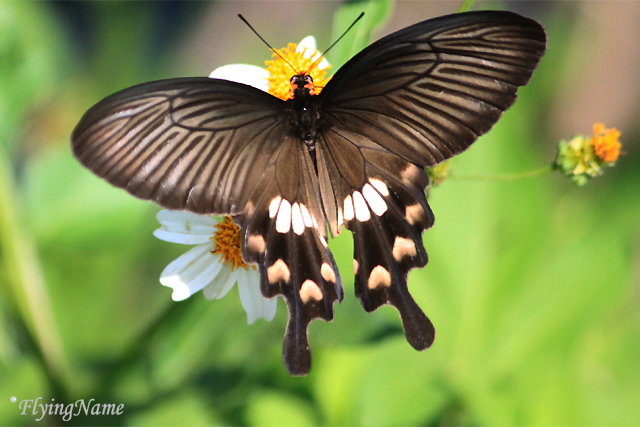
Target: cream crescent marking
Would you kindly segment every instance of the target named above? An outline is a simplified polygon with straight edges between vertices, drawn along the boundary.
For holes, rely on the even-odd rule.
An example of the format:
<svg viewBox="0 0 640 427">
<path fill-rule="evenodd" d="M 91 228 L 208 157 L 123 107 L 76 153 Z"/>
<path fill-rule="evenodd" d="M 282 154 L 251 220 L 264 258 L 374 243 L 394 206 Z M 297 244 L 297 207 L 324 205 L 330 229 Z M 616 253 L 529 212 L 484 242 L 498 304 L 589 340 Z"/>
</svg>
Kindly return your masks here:
<svg viewBox="0 0 640 427">
<path fill-rule="evenodd" d="M 369 289 L 373 289 L 379 286 L 384 286 L 389 287 L 391 284 L 391 278 L 389 272 L 385 268 L 379 265 L 374 267 L 370 274 L 368 281 L 368 285 Z"/>
</svg>

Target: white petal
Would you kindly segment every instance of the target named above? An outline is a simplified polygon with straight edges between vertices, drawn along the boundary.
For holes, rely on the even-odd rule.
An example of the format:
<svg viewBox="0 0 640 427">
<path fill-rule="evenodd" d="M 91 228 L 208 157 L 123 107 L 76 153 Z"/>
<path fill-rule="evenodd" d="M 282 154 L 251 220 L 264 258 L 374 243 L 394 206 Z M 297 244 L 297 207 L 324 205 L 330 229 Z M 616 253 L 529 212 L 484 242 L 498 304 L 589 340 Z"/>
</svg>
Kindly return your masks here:
<svg viewBox="0 0 640 427">
<path fill-rule="evenodd" d="M 223 266 L 219 255 L 215 255 L 210 252 L 214 245 L 211 244 L 196 246 L 169 264 L 161 274 L 160 279 L 161 284 L 173 288 L 172 300 L 177 301 L 185 299 L 197 292 L 213 281 L 219 273 Z"/>
<path fill-rule="evenodd" d="M 330 66 L 329 62 L 323 56 L 323 58 L 318 65 L 318 69 L 324 69 Z M 316 55 L 313 59 L 315 60 L 316 59 L 320 56 Z"/>
<path fill-rule="evenodd" d="M 163 210 L 157 213 L 157 218 L 162 227 L 154 231 L 153 235 L 162 240 L 174 243 L 189 244 L 201 244 L 209 242 L 216 231 L 215 227 L 219 222 L 210 216 L 204 215 L 199 215 L 188 212 Z"/>
<path fill-rule="evenodd" d="M 246 64 L 230 64 L 218 68 L 211 73 L 209 77 L 227 80 L 252 86 L 263 91 L 268 91 L 269 85 L 266 79 L 269 77 L 269 73 L 264 68 Z"/>
<path fill-rule="evenodd" d="M 158 229 L 153 232 L 153 234 L 155 237 L 161 240 L 173 243 L 184 244 L 192 245 L 203 244 L 211 240 L 213 236 L 213 233 L 206 235 L 195 235 L 179 233 L 174 233 L 166 231 L 162 229 Z"/>
<path fill-rule="evenodd" d="M 305 55 L 307 58 L 311 56 L 311 52 L 315 51 L 316 49 L 316 41 L 315 37 L 310 35 L 306 37 L 299 43 L 297 47 L 296 52 L 301 53 L 305 48 L 308 55 Z"/>
<path fill-rule="evenodd" d="M 168 210 L 160 210 L 156 216 L 159 222 L 163 225 L 171 225 L 175 223 L 188 223 L 194 225 L 209 226 L 213 227 L 219 222 L 211 216 L 207 215 L 201 215 L 186 211 Z"/>
<path fill-rule="evenodd" d="M 216 277 L 214 281 L 203 288 L 203 295 L 209 300 L 223 298 L 230 291 L 237 280 L 237 268 L 233 273 L 228 265 L 223 267 Z"/>
<path fill-rule="evenodd" d="M 261 318 L 270 321 L 274 318 L 277 306 L 277 298 L 265 299 L 260 292 L 259 273 L 251 268 L 248 271 L 240 270 L 238 276 L 238 289 L 242 305 L 247 314 L 247 323 L 252 324 L 256 319 Z"/>
<path fill-rule="evenodd" d="M 304 58 L 310 58 L 312 54 L 316 49 L 316 40 L 314 36 L 307 36 L 299 43 L 296 52 L 301 53 L 305 48 Z M 326 58 L 323 58 L 318 65 L 318 69 L 324 69 L 330 65 Z M 312 59 L 314 61 L 319 58 L 321 54 L 317 53 Z"/>
</svg>

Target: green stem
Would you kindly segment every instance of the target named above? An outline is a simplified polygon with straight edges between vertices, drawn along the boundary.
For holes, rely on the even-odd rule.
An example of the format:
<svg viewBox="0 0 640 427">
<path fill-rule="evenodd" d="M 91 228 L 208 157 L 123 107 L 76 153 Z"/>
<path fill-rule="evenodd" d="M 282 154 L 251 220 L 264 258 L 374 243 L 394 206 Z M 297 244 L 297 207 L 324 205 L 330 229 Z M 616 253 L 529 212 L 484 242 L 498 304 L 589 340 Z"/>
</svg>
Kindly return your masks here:
<svg viewBox="0 0 640 427">
<path fill-rule="evenodd" d="M 464 181 L 512 181 L 535 177 L 553 171 L 553 165 L 548 165 L 543 167 L 525 172 L 509 173 L 489 175 L 458 175 L 454 173 L 450 173 L 448 179 Z"/>
<path fill-rule="evenodd" d="M 37 348 L 37 352 L 49 378 L 52 389 L 59 392 L 62 390 L 62 381 L 69 374 L 69 366 L 64 355 L 62 343 L 55 321 L 51 304 L 34 243 L 29 235 L 23 231 L 15 200 L 15 193 L 11 173 L 11 168 L 5 151 L 0 148 L 0 247 L 7 274 L 7 294 L 10 295 Z"/>
</svg>

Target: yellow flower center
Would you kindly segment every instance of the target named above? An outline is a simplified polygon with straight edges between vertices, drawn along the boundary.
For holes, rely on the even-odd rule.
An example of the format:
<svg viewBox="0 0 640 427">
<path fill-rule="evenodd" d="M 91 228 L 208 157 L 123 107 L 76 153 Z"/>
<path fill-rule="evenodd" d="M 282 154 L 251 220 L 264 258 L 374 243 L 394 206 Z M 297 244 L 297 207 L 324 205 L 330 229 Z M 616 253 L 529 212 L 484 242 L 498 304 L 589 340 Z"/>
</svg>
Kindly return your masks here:
<svg viewBox="0 0 640 427">
<path fill-rule="evenodd" d="M 212 253 L 221 255 L 221 262 L 224 264 L 231 263 L 231 268 L 232 272 L 236 268 L 241 267 L 248 271 L 248 267 L 242 258 L 241 251 L 241 241 L 240 228 L 235 224 L 234 224 L 230 216 L 225 216 L 223 221 L 218 223 L 213 238 L 215 247 Z"/>
<path fill-rule="evenodd" d="M 331 78 L 326 78 L 326 72 L 331 66 L 320 69 L 317 64 L 311 69 L 308 68 L 315 62 L 311 59 L 318 53 L 316 49 L 307 59 L 304 56 L 306 48 L 301 52 L 296 52 L 297 44 L 291 42 L 288 46 L 277 51 L 282 57 L 282 58 L 274 53 L 271 60 L 265 61 L 269 75 L 267 79 L 269 83 L 268 93 L 283 100 L 289 99 L 289 92 L 291 88 L 290 79 L 296 74 L 306 72 L 312 77 L 315 88 L 315 94 L 319 94 L 321 90 Z"/>
<path fill-rule="evenodd" d="M 606 129 L 603 123 L 595 123 L 593 126 L 593 138 L 591 141 L 592 146 L 593 146 L 597 156 L 602 160 L 606 162 L 615 162 L 620 154 L 621 143 L 618 140 L 620 133 L 616 128 Z"/>
</svg>

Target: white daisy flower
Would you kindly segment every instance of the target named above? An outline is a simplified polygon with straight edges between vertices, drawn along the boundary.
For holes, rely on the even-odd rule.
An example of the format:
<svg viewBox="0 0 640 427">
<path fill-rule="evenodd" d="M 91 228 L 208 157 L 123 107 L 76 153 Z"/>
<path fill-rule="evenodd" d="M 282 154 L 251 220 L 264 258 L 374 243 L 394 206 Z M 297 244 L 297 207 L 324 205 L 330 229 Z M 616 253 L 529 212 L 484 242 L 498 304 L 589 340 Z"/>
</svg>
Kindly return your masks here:
<svg viewBox="0 0 640 427">
<path fill-rule="evenodd" d="M 194 247 L 168 265 L 161 274 L 160 283 L 173 289 L 172 300 L 181 301 L 201 290 L 208 300 L 223 298 L 237 282 L 242 305 L 247 314 L 248 324 L 252 324 L 258 317 L 270 321 L 274 318 L 277 305 L 277 298 L 267 299 L 262 296 L 259 285 L 260 279 L 258 271 L 252 266 L 245 264 L 241 257 L 240 246 L 240 230 L 228 216 L 221 223 L 212 217 L 181 211 L 161 210 L 156 217 L 162 226 L 153 233 L 158 238 L 167 242 L 194 245 Z"/>
</svg>

